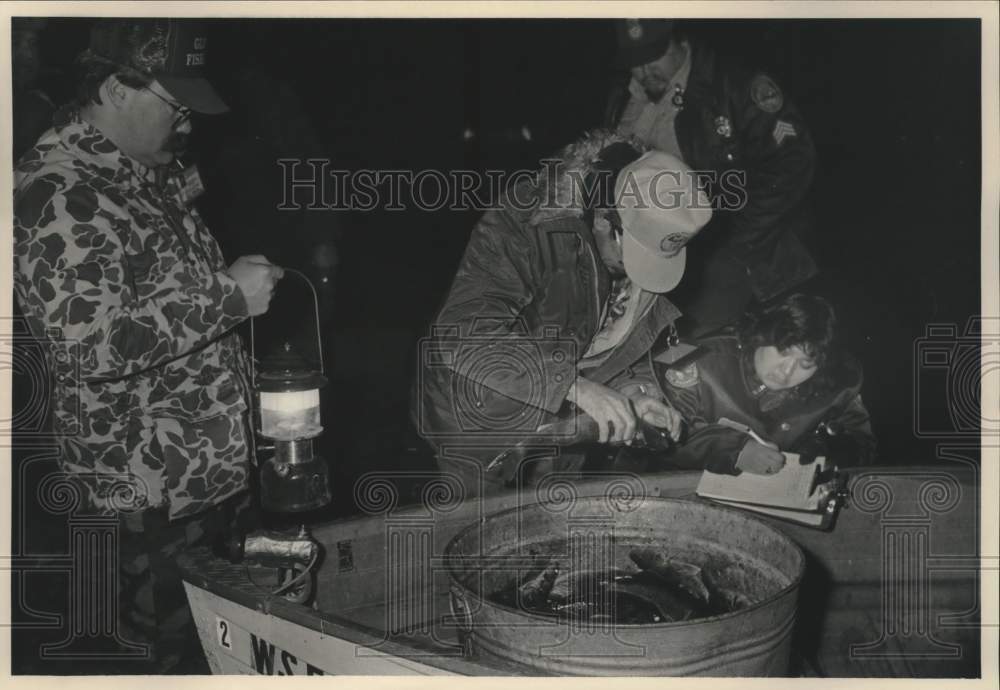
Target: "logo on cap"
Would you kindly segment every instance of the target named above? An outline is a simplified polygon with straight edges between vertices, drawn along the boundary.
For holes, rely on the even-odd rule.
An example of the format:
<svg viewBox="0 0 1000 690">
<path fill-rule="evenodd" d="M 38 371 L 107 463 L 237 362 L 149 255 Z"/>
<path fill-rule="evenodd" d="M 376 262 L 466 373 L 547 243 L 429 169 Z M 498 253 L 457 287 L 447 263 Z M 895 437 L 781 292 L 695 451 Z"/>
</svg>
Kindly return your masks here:
<svg viewBox="0 0 1000 690">
<path fill-rule="evenodd" d="M 205 62 L 205 52 L 207 45 L 207 37 L 196 36 L 192 38 L 192 47 L 194 52 L 185 52 L 185 66 L 190 67 L 197 67 L 204 66 Z"/>
<path fill-rule="evenodd" d="M 670 256 L 676 255 L 686 244 L 690 236 L 689 234 L 678 232 L 674 232 L 662 239 L 660 245 L 660 249 L 666 254 Z"/>
</svg>

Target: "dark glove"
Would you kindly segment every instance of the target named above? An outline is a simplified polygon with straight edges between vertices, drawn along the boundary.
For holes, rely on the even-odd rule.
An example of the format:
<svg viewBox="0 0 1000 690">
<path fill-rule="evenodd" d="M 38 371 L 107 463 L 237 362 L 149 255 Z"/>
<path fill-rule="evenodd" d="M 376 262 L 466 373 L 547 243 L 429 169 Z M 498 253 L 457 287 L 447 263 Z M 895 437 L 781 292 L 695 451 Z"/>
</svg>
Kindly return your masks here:
<svg viewBox="0 0 1000 690">
<path fill-rule="evenodd" d="M 849 434 L 845 433 L 842 427 L 834 422 L 824 423 L 817 426 L 816 430 L 795 446 L 792 451 L 800 455 L 800 464 L 810 464 L 819 457 L 826 457 L 828 462 L 842 468 L 856 465 L 860 450 L 856 442 Z"/>
</svg>

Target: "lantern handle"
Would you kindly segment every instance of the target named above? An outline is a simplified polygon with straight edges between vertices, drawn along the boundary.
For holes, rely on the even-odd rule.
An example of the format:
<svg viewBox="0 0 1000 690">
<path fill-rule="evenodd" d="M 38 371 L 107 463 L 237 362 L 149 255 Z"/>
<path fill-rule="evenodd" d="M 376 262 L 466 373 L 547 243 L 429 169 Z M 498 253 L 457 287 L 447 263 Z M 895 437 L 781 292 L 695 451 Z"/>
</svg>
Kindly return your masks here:
<svg viewBox="0 0 1000 690">
<path fill-rule="evenodd" d="M 314 306 L 315 326 L 317 346 L 317 353 L 320 370 L 320 374 L 325 374 L 324 368 L 323 355 L 321 336 L 321 328 L 318 301 L 318 296 L 314 286 L 306 274 L 296 269 L 282 267 L 284 272 L 299 276 L 308 286 L 312 293 Z M 255 347 L 254 317 L 252 315 L 249 320 L 250 322 L 250 360 L 252 385 L 257 386 Z"/>
</svg>

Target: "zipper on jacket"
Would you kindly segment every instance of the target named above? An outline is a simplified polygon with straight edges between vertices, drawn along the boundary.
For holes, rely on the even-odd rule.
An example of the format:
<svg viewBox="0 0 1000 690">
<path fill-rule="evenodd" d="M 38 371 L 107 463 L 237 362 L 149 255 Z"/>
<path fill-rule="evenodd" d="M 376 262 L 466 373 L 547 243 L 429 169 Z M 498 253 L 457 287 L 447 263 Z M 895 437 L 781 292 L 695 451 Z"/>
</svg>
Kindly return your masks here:
<svg viewBox="0 0 1000 690">
<path fill-rule="evenodd" d="M 594 256 L 594 250 L 590 243 L 583 243 L 585 244 L 594 269 L 594 277 L 593 284 L 597 318 L 596 323 L 597 333 L 601 330 L 604 315 L 603 310 L 603 306 L 601 303 L 599 289 L 599 268 L 596 260 Z"/>
</svg>

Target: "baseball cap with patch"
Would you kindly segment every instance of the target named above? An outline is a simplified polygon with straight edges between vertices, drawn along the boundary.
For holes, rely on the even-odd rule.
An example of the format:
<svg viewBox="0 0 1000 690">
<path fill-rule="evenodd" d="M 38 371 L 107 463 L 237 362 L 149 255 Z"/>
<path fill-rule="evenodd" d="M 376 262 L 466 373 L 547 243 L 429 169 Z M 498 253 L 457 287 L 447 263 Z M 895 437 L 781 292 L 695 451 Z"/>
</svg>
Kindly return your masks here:
<svg viewBox="0 0 1000 690">
<path fill-rule="evenodd" d="M 686 244 L 710 221 L 712 214 L 708 196 L 699 186 L 692 170 L 679 159 L 669 154 L 656 150 L 648 152 L 620 171 L 615 184 L 616 209 L 621 220 L 623 261 L 626 273 L 638 285 L 649 292 L 664 293 L 675 288 L 683 276 L 686 263 Z"/>
<path fill-rule="evenodd" d="M 618 63 L 624 67 L 634 67 L 648 63 L 658 59 L 665 53 L 670 44 L 674 27 L 674 20 L 656 19 L 625 19 L 616 21 L 617 55 Z"/>
<path fill-rule="evenodd" d="M 207 26 L 198 20 L 129 18 L 99 20 L 91 30 L 89 52 L 98 57 L 137 70 L 153 77 L 180 103 L 198 113 L 219 114 L 230 110 L 205 77 L 204 72 L 207 61 Z"/>
</svg>

